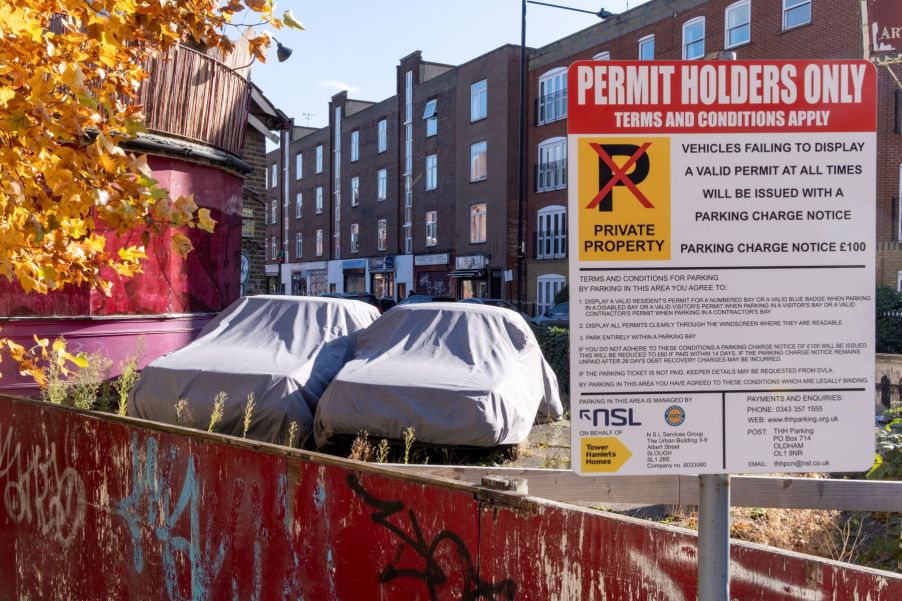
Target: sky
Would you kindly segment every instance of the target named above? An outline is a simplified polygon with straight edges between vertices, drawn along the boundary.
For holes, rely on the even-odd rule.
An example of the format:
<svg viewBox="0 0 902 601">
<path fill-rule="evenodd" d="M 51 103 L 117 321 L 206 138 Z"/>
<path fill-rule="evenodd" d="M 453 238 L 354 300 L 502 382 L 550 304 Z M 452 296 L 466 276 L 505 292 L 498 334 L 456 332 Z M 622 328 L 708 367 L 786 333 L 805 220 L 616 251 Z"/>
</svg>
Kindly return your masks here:
<svg viewBox="0 0 902 601">
<path fill-rule="evenodd" d="M 328 102 L 333 94 L 346 89 L 350 98 L 377 102 L 394 94 L 395 68 L 401 58 L 417 50 L 422 50 L 424 61 L 460 64 L 506 43 L 520 44 L 521 1 L 515 0 L 446 0 L 442 2 L 425 2 L 421 0 L 323 0 L 308 2 L 276 0 L 276 14 L 290 8 L 297 20 L 303 23 L 306 31 L 284 30 L 272 32 L 280 42 L 294 51 L 285 63 L 277 63 L 274 45 L 265 64 L 255 63 L 251 69 L 251 78 L 274 104 L 295 120 L 296 125 L 325 126 L 328 122 Z M 529 4 L 527 16 L 527 46 L 538 47 L 600 22 L 594 15 Z M 602 7 L 613 13 L 623 12 L 649 0 L 562 0 L 553 3 L 594 11 Z"/>
</svg>

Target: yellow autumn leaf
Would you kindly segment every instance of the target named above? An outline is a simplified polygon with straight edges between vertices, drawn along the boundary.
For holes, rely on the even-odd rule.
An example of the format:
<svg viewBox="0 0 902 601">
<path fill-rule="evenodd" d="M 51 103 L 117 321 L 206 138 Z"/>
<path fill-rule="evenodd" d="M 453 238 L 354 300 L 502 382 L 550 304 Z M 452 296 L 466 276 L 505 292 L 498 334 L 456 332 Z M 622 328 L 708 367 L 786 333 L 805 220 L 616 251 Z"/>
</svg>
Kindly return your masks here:
<svg viewBox="0 0 902 601">
<path fill-rule="evenodd" d="M 189 253 L 193 250 L 193 245 L 188 237 L 184 234 L 180 232 L 177 232 L 172 235 L 172 247 L 183 259 L 187 257 Z"/>
<path fill-rule="evenodd" d="M 297 21 L 290 9 L 283 12 L 282 20 L 285 25 L 291 28 L 296 29 L 302 31 L 305 29 L 301 23 Z"/>
<path fill-rule="evenodd" d="M 197 211 L 197 227 L 202 230 L 212 234 L 213 231 L 217 222 L 210 216 L 210 210 L 206 208 L 202 208 Z"/>
</svg>

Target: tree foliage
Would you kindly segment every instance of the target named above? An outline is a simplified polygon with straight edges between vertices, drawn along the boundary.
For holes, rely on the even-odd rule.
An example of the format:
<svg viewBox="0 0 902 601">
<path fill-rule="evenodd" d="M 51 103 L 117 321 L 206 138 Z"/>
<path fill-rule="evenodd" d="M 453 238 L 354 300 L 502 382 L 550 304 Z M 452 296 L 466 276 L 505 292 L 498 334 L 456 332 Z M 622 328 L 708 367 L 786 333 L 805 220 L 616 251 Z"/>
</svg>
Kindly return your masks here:
<svg viewBox="0 0 902 601">
<path fill-rule="evenodd" d="M 89 285 L 111 295 L 111 284 L 104 274 L 134 275 L 146 257 L 143 245 L 114 250 L 104 235 L 105 229 L 119 234 L 140 229 L 146 242 L 151 234 L 170 227 L 195 227 L 212 232 L 214 224 L 207 209 L 198 209 L 191 197 L 172 198 L 153 178 L 145 157 L 125 152 L 123 142 L 143 130 L 141 107 L 136 104 L 137 93 L 147 77 L 144 65 L 150 56 L 161 56 L 179 43 L 227 52 L 233 48 L 228 29 L 233 17 L 246 11 L 263 25 L 277 29 L 284 25 L 301 28 L 288 10 L 281 19 L 275 17 L 271 0 L 18 0 L 0 5 L 0 275 L 19 283 L 25 292 L 47 293 L 71 285 Z M 71 358 L 64 349 L 36 339 L 37 356 L 1 337 L 0 345 L 29 371 L 28 358 Z M 250 54 L 264 62 L 270 34 L 263 31 L 248 38 Z M 191 243 L 183 233 L 173 234 L 174 249 L 184 256 L 191 250 Z"/>
</svg>

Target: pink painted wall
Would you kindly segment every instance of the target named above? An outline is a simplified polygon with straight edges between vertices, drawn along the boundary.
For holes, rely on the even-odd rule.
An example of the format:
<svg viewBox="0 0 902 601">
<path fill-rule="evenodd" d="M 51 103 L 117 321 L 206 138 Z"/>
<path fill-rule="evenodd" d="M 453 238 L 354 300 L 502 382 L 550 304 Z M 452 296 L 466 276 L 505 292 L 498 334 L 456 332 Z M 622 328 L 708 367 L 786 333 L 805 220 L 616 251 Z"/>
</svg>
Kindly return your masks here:
<svg viewBox="0 0 902 601">
<path fill-rule="evenodd" d="M 148 257 L 142 274 L 126 280 L 112 274 L 106 274 L 114 283 L 112 297 L 107 297 L 86 287 L 70 289 L 46 295 L 23 294 L 17 283 L 0 279 L 0 316 L 11 317 L 87 316 L 112 315 L 146 315 L 180 313 L 217 312 L 239 297 L 239 278 L 241 211 L 243 179 L 216 168 L 163 157 L 149 156 L 149 164 L 161 187 L 168 189 L 172 197 L 193 194 L 197 206 L 210 209 L 217 226 L 213 234 L 195 230 L 186 231 L 196 248 L 185 261 L 172 250 L 170 232 L 153 236 L 147 250 Z M 140 232 L 119 237 L 110 235 L 114 248 L 142 244 Z"/>
<path fill-rule="evenodd" d="M 611 515 L 442 481 L 420 481 L 366 464 L 194 432 L 181 433 L 147 422 L 88 414 L 33 402 L 0 399 L 0 551 L 0 599 L 296 600 L 568 600 L 691 601 L 695 599 L 696 539 L 690 532 Z M 744 601 L 843 600 L 897 601 L 902 598 L 902 577 L 737 542 L 733 544 L 733 596 Z"/>
</svg>

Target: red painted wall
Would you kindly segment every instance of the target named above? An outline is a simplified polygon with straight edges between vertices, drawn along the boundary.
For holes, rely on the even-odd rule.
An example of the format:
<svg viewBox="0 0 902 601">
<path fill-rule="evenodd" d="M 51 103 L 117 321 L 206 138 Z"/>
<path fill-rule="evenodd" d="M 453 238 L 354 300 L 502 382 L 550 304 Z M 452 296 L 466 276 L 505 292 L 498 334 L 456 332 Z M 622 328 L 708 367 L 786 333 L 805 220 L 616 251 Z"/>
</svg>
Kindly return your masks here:
<svg viewBox="0 0 902 601">
<path fill-rule="evenodd" d="M 170 233 L 152 236 L 143 273 L 128 279 L 120 279 L 112 273 L 107 276 L 115 282 L 111 298 L 85 287 L 69 289 L 48 295 L 24 294 L 17 283 L 0 278 L 0 317 L 22 317 L 126 315 L 144 315 L 219 311 L 238 298 L 241 215 L 243 179 L 216 168 L 163 157 L 149 156 L 149 164 L 160 186 L 169 190 L 172 197 L 193 194 L 197 206 L 210 209 L 217 225 L 213 235 L 195 229 L 187 232 L 195 248 L 186 261 L 172 251 Z M 142 244 L 140 233 L 136 232 L 120 237 L 110 236 L 114 248 Z"/>
<path fill-rule="evenodd" d="M 303 600 L 571 600 L 690 601 L 695 599 L 696 538 L 689 532 L 603 513 L 486 491 L 458 483 L 420 482 L 369 465 L 199 433 L 184 435 L 165 432 L 150 422 L 104 417 L 31 402 L 0 399 L 0 592 L 0 599 L 38 599 Z M 733 547 L 733 596 L 744 601 L 845 600 L 895 601 L 902 598 L 902 577 L 736 542 Z"/>
</svg>

